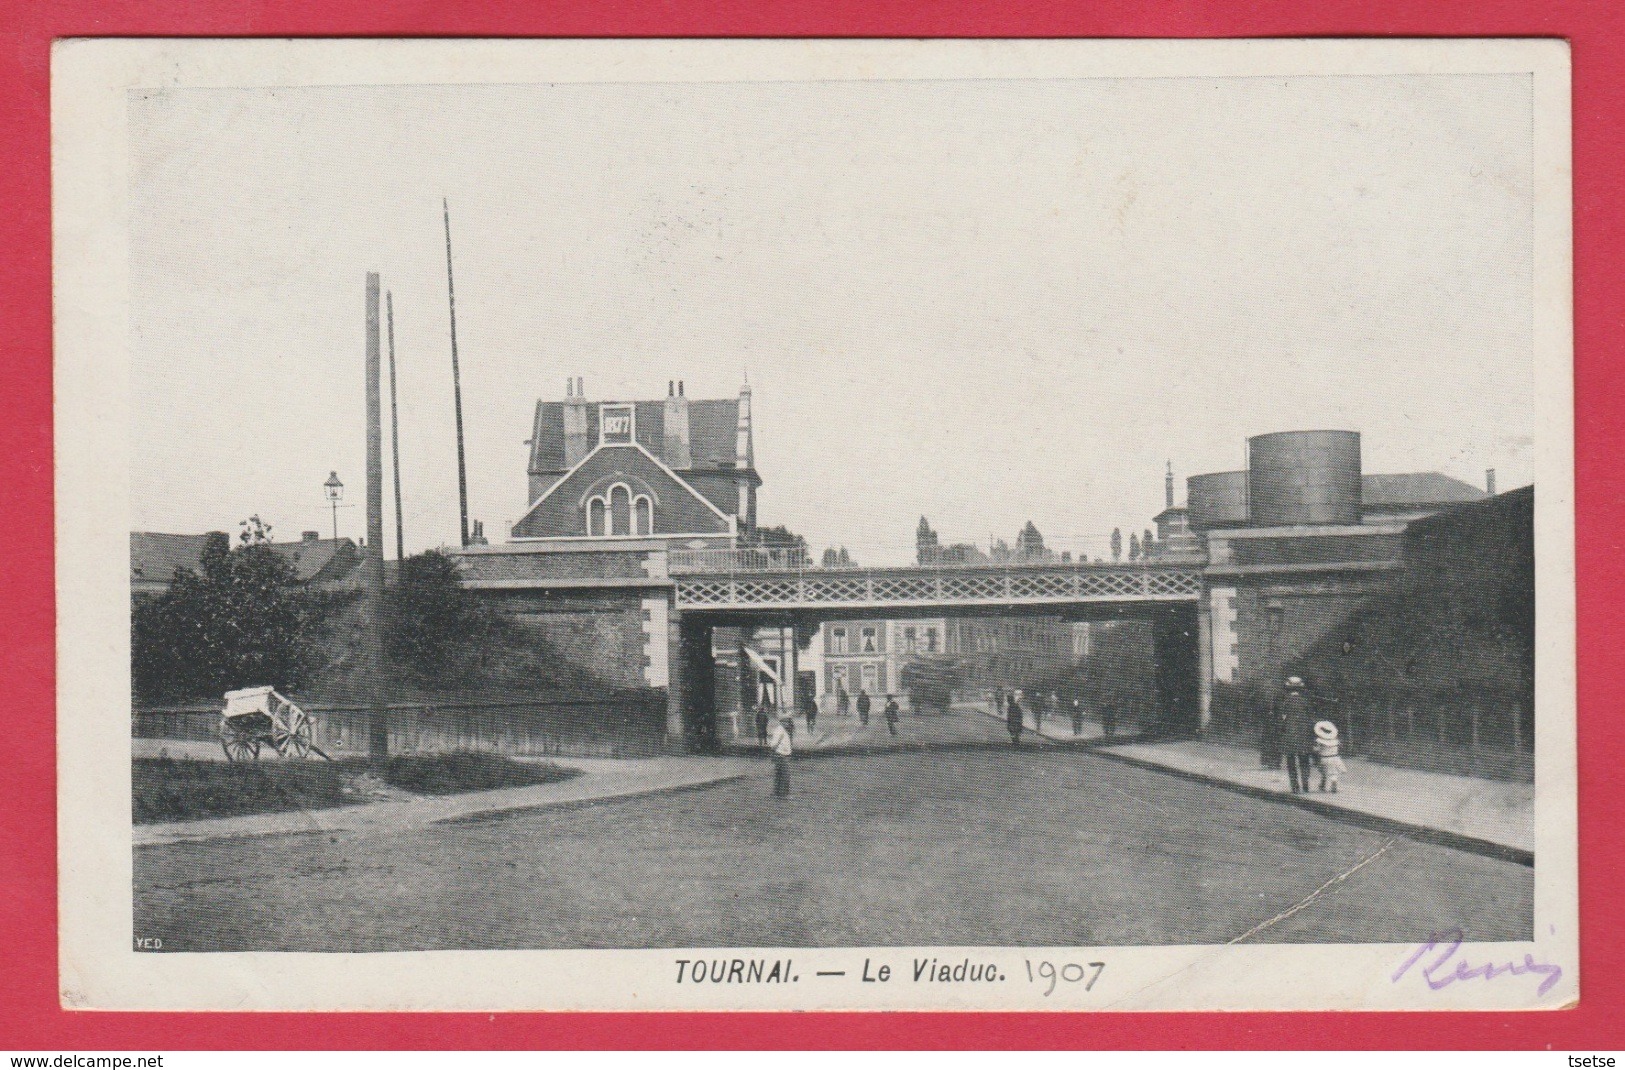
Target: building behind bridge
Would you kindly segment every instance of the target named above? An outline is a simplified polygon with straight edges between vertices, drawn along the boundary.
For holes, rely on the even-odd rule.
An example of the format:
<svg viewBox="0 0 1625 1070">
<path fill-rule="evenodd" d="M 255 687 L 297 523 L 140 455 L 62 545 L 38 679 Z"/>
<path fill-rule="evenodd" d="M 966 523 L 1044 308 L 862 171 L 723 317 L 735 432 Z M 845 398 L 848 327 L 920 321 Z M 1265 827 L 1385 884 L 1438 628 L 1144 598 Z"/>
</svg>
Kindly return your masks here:
<svg viewBox="0 0 1625 1070">
<path fill-rule="evenodd" d="M 955 689 L 968 692 L 1025 686 L 1075 665 L 1087 649 L 1089 622 L 1070 622 L 1057 615 L 981 616 L 914 619 L 865 619 L 823 623 L 815 647 L 822 656 L 822 672 L 816 684 L 823 700 L 844 690 L 855 696 L 861 688 L 872 694 L 896 693 L 905 704 L 911 697 L 905 683 L 905 670 L 912 664 L 925 661 L 951 667 Z M 1037 565 L 1071 563 L 1071 555 L 1048 549 L 1037 527 L 1029 520 L 1011 543 L 997 541 L 984 549 L 970 542 L 944 545 L 924 515 L 916 524 L 916 563 L 923 567 L 1006 564 Z"/>
</svg>

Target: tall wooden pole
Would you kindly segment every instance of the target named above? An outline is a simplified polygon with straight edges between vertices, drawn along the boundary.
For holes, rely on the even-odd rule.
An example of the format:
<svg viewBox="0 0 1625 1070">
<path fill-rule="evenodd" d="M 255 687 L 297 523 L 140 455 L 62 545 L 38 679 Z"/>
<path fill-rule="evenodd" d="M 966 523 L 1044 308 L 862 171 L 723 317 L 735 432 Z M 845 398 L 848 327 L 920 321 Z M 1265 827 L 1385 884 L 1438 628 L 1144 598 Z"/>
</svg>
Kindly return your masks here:
<svg viewBox="0 0 1625 1070">
<path fill-rule="evenodd" d="M 452 251 L 449 221 L 449 203 L 443 197 L 443 213 L 445 226 L 452 368 L 454 383 L 454 397 L 457 447 L 461 546 L 466 548 L 469 544 L 469 527 L 467 495 L 463 419 L 461 399 L 455 312 L 455 299 L 452 266 Z"/>
<path fill-rule="evenodd" d="M 387 331 L 388 337 L 391 410 L 392 466 L 396 531 L 397 561 L 404 560 L 404 543 L 398 424 L 396 361 L 393 326 L 393 313 L 392 292 L 386 292 Z"/>
<path fill-rule="evenodd" d="M 368 753 L 370 761 L 381 762 L 388 756 L 387 709 L 383 692 L 384 605 L 382 495 L 381 374 L 379 295 L 379 274 L 370 272 L 366 275 L 366 352 L 365 373 L 367 428 L 366 504 L 367 514 L 367 536 L 362 558 L 362 574 L 367 623 L 364 640 L 366 659 L 366 685 L 371 696 L 368 730 Z"/>
</svg>

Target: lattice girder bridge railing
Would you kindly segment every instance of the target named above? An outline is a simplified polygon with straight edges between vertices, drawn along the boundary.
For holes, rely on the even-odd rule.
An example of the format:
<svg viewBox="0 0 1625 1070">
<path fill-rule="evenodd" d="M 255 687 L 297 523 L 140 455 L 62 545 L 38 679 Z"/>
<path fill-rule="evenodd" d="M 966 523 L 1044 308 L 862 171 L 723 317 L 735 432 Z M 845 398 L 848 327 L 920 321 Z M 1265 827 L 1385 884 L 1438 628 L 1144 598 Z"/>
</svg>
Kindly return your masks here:
<svg viewBox="0 0 1625 1070">
<path fill-rule="evenodd" d="M 1099 603 L 1195 602 L 1201 593 L 1201 571 L 1198 567 L 1062 565 L 1058 566 L 861 569 L 674 575 L 676 607 L 681 610 L 720 610 L 787 609 L 1055 605 Z"/>
</svg>

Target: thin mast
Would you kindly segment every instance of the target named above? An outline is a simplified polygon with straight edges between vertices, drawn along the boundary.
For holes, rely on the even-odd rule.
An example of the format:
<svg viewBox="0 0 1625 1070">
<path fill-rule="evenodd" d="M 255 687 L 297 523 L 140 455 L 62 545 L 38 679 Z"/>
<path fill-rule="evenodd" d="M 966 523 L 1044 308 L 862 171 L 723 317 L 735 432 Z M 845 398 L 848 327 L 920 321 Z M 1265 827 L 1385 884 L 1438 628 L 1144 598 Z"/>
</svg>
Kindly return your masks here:
<svg viewBox="0 0 1625 1070">
<path fill-rule="evenodd" d="M 449 219 L 449 203 L 443 197 L 443 209 L 445 226 L 450 316 L 450 333 L 457 443 L 461 546 L 466 548 L 469 544 L 469 530 L 464 439 L 455 313 L 455 300 L 452 267 L 452 252 Z"/>
<path fill-rule="evenodd" d="M 387 708 L 384 702 L 384 635 L 386 607 L 383 573 L 381 468 L 382 464 L 380 374 L 379 274 L 370 271 L 366 275 L 366 348 L 365 371 L 366 410 L 366 490 L 367 536 L 361 563 L 366 624 L 364 646 L 366 672 L 365 681 L 373 695 L 368 724 L 368 757 L 376 765 L 388 756 Z"/>
<path fill-rule="evenodd" d="M 401 480 L 399 464 L 399 448 L 396 361 L 393 322 L 392 292 L 386 292 L 387 329 L 389 358 L 389 376 L 391 403 L 392 462 L 396 527 L 397 561 L 404 560 L 404 546 Z"/>
</svg>

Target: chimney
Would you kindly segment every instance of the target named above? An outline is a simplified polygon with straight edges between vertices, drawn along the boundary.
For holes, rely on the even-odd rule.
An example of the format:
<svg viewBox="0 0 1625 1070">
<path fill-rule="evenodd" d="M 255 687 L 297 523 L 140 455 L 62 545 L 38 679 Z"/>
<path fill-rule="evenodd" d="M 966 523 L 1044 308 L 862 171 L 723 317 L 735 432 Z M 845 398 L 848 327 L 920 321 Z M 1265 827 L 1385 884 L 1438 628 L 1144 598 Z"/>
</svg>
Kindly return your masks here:
<svg viewBox="0 0 1625 1070">
<path fill-rule="evenodd" d="M 1170 459 L 1167 463 L 1165 477 L 1165 508 L 1170 509 L 1174 508 L 1174 479 Z"/>
<path fill-rule="evenodd" d="M 302 542 L 311 542 L 318 541 L 320 537 L 320 532 L 312 530 L 306 530 L 301 533 Z"/>
<path fill-rule="evenodd" d="M 742 470 L 754 470 L 754 449 L 751 416 L 751 391 L 748 380 L 742 386 L 738 401 L 735 466 L 738 492 L 738 504 L 737 515 L 747 530 L 754 529 L 756 508 L 755 489 L 750 476 Z"/>
<path fill-rule="evenodd" d="M 585 395 L 584 388 L 584 378 L 580 376 L 576 376 L 576 390 L 575 392 L 577 397 L 584 399 Z"/>
<path fill-rule="evenodd" d="M 742 387 L 739 395 L 736 434 L 736 444 L 735 467 L 740 468 L 753 467 L 753 435 L 751 421 L 751 389 L 747 381 Z"/>
<path fill-rule="evenodd" d="M 1488 495 L 1493 496 L 1497 493 L 1496 488 L 1496 470 L 1493 468 L 1486 469 L 1485 480 L 1486 491 Z"/>
<path fill-rule="evenodd" d="M 590 438 L 588 428 L 588 408 L 582 388 L 582 380 L 578 377 L 566 381 L 571 390 L 563 406 L 562 418 L 565 444 L 564 467 L 572 470 L 590 451 Z"/>
<path fill-rule="evenodd" d="M 567 397 L 574 397 L 574 378 L 567 378 Z"/>
<path fill-rule="evenodd" d="M 680 470 L 693 468 L 691 449 L 688 402 L 682 393 L 680 381 L 669 382 L 668 396 L 664 403 L 664 432 L 663 451 L 665 463 L 671 468 Z"/>
</svg>

